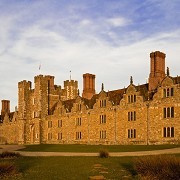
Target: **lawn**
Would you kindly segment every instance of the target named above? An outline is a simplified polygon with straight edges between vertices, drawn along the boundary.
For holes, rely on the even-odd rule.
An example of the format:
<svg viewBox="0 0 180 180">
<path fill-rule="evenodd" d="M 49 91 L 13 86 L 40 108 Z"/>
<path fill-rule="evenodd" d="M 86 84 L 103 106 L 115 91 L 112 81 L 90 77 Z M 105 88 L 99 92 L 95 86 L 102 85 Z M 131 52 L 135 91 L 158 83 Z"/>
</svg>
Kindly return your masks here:
<svg viewBox="0 0 180 180">
<path fill-rule="evenodd" d="M 0 161 L 9 161 L 14 162 L 19 171 L 18 175 L 13 175 L 12 179 L 36 179 L 51 180 L 55 179 L 62 180 L 68 179 L 69 180 L 83 180 L 87 179 L 91 176 L 103 175 L 107 179 L 121 179 L 125 178 L 132 179 L 136 179 L 136 174 L 132 166 L 132 157 L 117 157 L 119 158 L 111 157 L 107 158 L 91 157 L 19 157 L 21 158 L 9 159 L 0 159 Z"/>
<path fill-rule="evenodd" d="M 96 176 L 103 175 L 107 179 L 119 180 L 120 179 L 138 179 L 138 175 L 134 169 L 134 161 L 136 157 L 111 157 L 107 158 L 91 157 L 17 157 L 19 158 L 7 159 L 0 159 L 0 164 L 5 161 L 9 162 L 14 163 L 18 170 L 18 172 L 7 179 L 16 180 L 14 179 L 23 180 L 33 179 L 44 180 L 84 180 L 89 179 L 90 176 Z M 173 156 L 179 158 L 180 158 L 180 154 Z M 165 157 L 167 155 L 161 155 Z"/>
<path fill-rule="evenodd" d="M 165 145 L 85 145 L 75 144 L 71 145 L 53 144 L 42 144 L 38 145 L 26 145 L 26 147 L 25 149 L 21 149 L 21 151 L 26 151 L 45 152 L 98 152 L 102 149 L 105 149 L 110 152 L 126 152 L 143 151 L 148 151 L 157 150 L 168 149 L 173 148 L 180 147 L 180 143 L 179 145 L 169 145 L 171 144 Z"/>
</svg>

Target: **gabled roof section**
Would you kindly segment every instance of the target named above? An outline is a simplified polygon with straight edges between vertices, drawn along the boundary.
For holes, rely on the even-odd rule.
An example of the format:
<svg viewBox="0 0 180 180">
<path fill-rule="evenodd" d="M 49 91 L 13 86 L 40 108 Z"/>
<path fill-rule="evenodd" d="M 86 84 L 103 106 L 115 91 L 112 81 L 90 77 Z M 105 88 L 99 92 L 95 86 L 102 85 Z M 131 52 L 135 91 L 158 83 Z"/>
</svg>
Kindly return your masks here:
<svg viewBox="0 0 180 180">
<path fill-rule="evenodd" d="M 12 120 L 15 113 L 16 112 L 12 112 L 8 114 L 10 115 L 9 116 L 10 120 Z"/>
<path fill-rule="evenodd" d="M 98 95 L 98 97 L 107 97 L 107 92 L 103 90 L 102 89 Z"/>
<path fill-rule="evenodd" d="M 0 123 L 2 123 L 4 118 L 1 114 L 0 117 Z"/>
<path fill-rule="evenodd" d="M 63 104 L 66 110 L 67 108 L 68 112 L 70 112 L 73 106 L 73 104 L 74 104 L 76 99 L 73 99 L 69 100 L 63 101 Z"/>
<path fill-rule="evenodd" d="M 93 96 L 89 101 L 88 99 L 84 99 L 84 102 L 86 102 L 86 104 L 91 110 L 93 108 L 94 104 L 95 104 L 97 99 L 98 99 L 99 95 L 100 94 L 97 94 L 93 95 Z"/>
<path fill-rule="evenodd" d="M 136 86 L 132 84 L 131 84 L 126 88 L 115 90 L 110 91 L 106 92 L 104 91 L 101 93 L 107 93 L 107 97 L 109 98 L 109 102 L 110 100 L 113 104 L 114 105 L 118 105 L 120 104 L 120 100 L 122 99 L 124 94 L 126 94 L 128 87 L 132 86 L 131 87 L 135 90 L 141 93 L 139 94 L 144 97 L 144 100 L 147 100 L 154 95 L 149 94 L 148 89 L 148 83 L 147 83 L 145 84 L 144 84 Z M 95 101 L 99 98 L 101 91 L 99 94 L 95 94 L 90 100 L 83 98 L 83 100 L 88 107 L 92 109 L 94 105 L 97 102 Z"/>
<path fill-rule="evenodd" d="M 148 83 L 144 84 L 137 86 L 137 90 L 139 91 L 141 96 L 143 96 L 145 100 L 148 100 L 149 98 L 148 87 Z"/>
<path fill-rule="evenodd" d="M 173 80 L 175 84 L 180 84 L 180 76 L 176 76 L 178 77 L 173 77 Z"/>
<path fill-rule="evenodd" d="M 167 76 L 162 80 L 161 85 L 161 86 L 172 85 L 174 84 L 174 81 L 172 77 L 171 76 Z"/>
<path fill-rule="evenodd" d="M 126 89 L 125 88 L 123 89 L 116 90 L 110 91 L 108 92 L 108 96 L 110 101 L 113 102 L 114 105 L 119 105 L 120 101 L 123 97 L 124 92 L 125 94 Z"/>
<path fill-rule="evenodd" d="M 132 83 L 127 87 L 126 92 L 127 93 L 131 93 L 132 91 L 136 92 L 137 91 L 137 87 L 133 84 Z"/>
<path fill-rule="evenodd" d="M 3 122 L 6 115 L 9 119 L 9 122 L 11 122 L 15 113 L 16 112 L 11 112 L 9 113 L 4 115 L 0 115 L 0 123 L 4 123 Z"/>
<path fill-rule="evenodd" d="M 49 111 L 49 115 L 52 115 L 54 113 L 55 109 L 57 106 L 58 102 L 53 105 L 53 106 Z"/>
<path fill-rule="evenodd" d="M 77 96 L 75 100 L 76 104 L 80 99 L 82 102 L 82 97 L 78 96 Z"/>
</svg>

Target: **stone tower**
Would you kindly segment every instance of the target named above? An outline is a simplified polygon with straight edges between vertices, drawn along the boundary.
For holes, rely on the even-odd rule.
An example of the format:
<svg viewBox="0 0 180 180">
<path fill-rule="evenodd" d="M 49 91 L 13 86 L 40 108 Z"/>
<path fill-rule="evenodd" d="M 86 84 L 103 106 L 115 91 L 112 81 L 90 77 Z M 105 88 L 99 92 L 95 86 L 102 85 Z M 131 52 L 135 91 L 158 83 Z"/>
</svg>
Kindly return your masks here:
<svg viewBox="0 0 180 180">
<path fill-rule="evenodd" d="M 67 80 L 65 81 L 64 82 L 64 92 L 65 100 L 74 99 L 77 97 L 78 93 L 78 82 L 73 80 Z"/>
<path fill-rule="evenodd" d="M 28 106 L 29 108 L 29 104 L 28 102 L 30 101 L 30 97 L 31 83 L 32 82 L 24 80 L 18 83 L 18 113 L 19 119 L 27 119 L 28 117 L 28 113 L 27 109 L 29 109 Z"/>
<path fill-rule="evenodd" d="M 6 113 L 10 113 L 10 101 L 8 100 L 2 100 L 2 105 L 1 114 L 3 117 Z"/>
<path fill-rule="evenodd" d="M 156 89 L 159 83 L 164 79 L 165 75 L 165 58 L 167 56 L 163 53 L 159 51 L 154 52 L 150 53 L 150 67 L 149 84 L 149 90 L 151 91 Z"/>
<path fill-rule="evenodd" d="M 95 93 L 95 75 L 87 73 L 85 74 L 83 74 L 83 92 L 82 97 L 86 98 L 87 99 L 91 99 L 92 97 Z"/>
</svg>

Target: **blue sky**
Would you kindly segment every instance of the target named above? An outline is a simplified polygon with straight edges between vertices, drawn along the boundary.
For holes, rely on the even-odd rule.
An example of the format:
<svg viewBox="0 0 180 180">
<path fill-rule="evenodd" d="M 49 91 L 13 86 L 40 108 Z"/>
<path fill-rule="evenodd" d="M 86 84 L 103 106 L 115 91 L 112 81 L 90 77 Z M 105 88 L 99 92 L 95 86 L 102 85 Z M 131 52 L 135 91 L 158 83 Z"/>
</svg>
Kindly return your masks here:
<svg viewBox="0 0 180 180">
<path fill-rule="evenodd" d="M 72 71 L 72 79 L 78 80 L 79 84 L 80 92 L 82 92 L 82 74 L 86 72 L 96 74 L 96 91 L 99 92 L 101 83 L 104 83 L 105 91 L 127 87 L 129 83 L 130 76 L 133 76 L 135 86 L 136 85 L 145 83 L 149 75 L 150 64 L 149 63 L 149 56 L 150 52 L 158 50 L 166 53 L 166 66 L 169 66 L 171 75 L 175 76 L 179 75 L 180 59 L 179 61 L 180 47 L 180 0 L 86 0 L 0 0 L 0 99 L 10 99 L 12 111 L 17 104 L 17 83 L 22 80 L 29 80 L 33 82 L 34 76 L 40 74 L 49 75 L 55 75 L 55 84 L 63 86 L 63 81 L 69 78 L 69 72 Z M 41 63 L 41 72 L 37 69 Z"/>
</svg>

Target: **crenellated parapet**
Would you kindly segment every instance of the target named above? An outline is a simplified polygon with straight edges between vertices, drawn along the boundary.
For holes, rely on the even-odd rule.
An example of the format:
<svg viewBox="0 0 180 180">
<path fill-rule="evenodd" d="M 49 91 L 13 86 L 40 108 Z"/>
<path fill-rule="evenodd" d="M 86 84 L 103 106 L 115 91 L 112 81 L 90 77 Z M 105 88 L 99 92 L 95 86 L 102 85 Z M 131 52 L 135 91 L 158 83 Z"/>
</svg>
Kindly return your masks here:
<svg viewBox="0 0 180 180">
<path fill-rule="evenodd" d="M 71 99 L 75 99 L 77 97 L 78 93 L 78 82 L 74 80 L 68 80 L 64 81 L 64 86 L 63 95 L 62 93 L 63 97 L 62 99 L 67 100 Z"/>
</svg>

